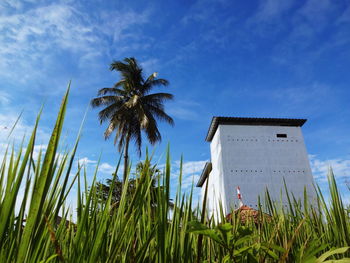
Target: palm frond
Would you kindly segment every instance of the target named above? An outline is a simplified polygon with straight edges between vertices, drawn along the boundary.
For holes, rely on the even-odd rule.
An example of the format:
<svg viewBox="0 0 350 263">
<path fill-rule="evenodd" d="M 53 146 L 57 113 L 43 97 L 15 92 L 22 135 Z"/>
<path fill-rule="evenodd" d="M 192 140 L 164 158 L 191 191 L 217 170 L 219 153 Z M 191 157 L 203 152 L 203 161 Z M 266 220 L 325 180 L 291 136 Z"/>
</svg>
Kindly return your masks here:
<svg viewBox="0 0 350 263">
<path fill-rule="evenodd" d="M 142 140 L 141 128 L 139 124 L 139 123 L 136 122 L 134 126 L 132 127 L 131 138 L 133 140 L 134 140 L 136 148 L 138 153 L 140 157 L 141 156 L 141 152 Z"/>
<path fill-rule="evenodd" d="M 108 94 L 116 94 L 115 89 L 116 88 L 110 88 L 107 87 L 100 89 L 97 94 L 97 96 L 102 96 Z"/>
<path fill-rule="evenodd" d="M 161 79 L 163 78 L 158 79 L 152 78 L 154 79 L 147 79 L 147 80 L 144 84 L 142 90 L 143 93 L 146 94 L 153 88 L 159 86 L 168 86 L 170 82 L 165 79 Z"/>
<path fill-rule="evenodd" d="M 156 121 L 150 111 L 149 111 L 145 109 L 145 113 L 148 119 L 148 121 L 147 125 L 144 129 L 147 137 L 150 143 L 153 145 L 157 142 L 161 141 L 161 135 L 158 129 L 158 126 Z"/>
<path fill-rule="evenodd" d="M 148 108 L 152 115 L 156 117 L 158 119 L 162 121 L 165 121 L 171 125 L 174 126 L 174 120 L 167 114 L 161 109 L 156 107 L 150 106 Z"/>
<path fill-rule="evenodd" d="M 122 97 L 116 96 L 101 96 L 103 97 L 98 97 L 91 100 L 91 106 L 95 108 L 101 106 L 101 105 L 108 106 L 114 103 L 118 103 L 118 102 L 122 101 Z"/>
<path fill-rule="evenodd" d="M 101 124 L 105 121 L 111 118 L 118 109 L 119 108 L 118 105 L 114 104 L 113 104 L 109 106 L 100 111 L 98 115 L 99 115 L 99 119 Z"/>
<path fill-rule="evenodd" d="M 166 100 L 173 100 L 174 98 L 174 96 L 172 94 L 168 93 L 154 93 L 142 97 L 143 101 L 145 101 L 147 103 L 149 101 L 156 101 L 161 103 Z"/>
<path fill-rule="evenodd" d="M 107 128 L 104 133 L 105 140 L 106 139 L 108 139 L 113 131 L 115 130 L 117 123 L 115 122 L 110 122 Z"/>
<path fill-rule="evenodd" d="M 169 85 L 169 81 L 165 79 L 160 78 L 158 79 L 154 79 L 149 82 L 149 84 L 151 87 L 160 86 L 165 86 Z"/>
</svg>

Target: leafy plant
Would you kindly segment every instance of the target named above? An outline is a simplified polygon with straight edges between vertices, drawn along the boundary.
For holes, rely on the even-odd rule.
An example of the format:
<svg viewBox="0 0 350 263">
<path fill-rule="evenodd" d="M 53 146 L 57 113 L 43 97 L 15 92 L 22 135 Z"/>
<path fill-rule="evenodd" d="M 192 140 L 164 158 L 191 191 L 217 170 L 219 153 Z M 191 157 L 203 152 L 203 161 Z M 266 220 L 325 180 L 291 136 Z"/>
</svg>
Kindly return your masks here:
<svg viewBox="0 0 350 263">
<path fill-rule="evenodd" d="M 276 246 L 270 246 L 263 243 L 259 243 L 257 236 L 254 235 L 254 231 L 249 227 L 245 226 L 241 226 L 235 227 L 230 223 L 219 224 L 215 228 L 211 229 L 204 225 L 196 221 L 189 222 L 189 232 L 197 234 L 202 234 L 218 244 L 222 250 L 218 255 L 219 262 L 259 262 L 259 257 L 262 251 L 266 252 L 266 254 L 273 259 L 278 260 L 278 256 L 274 252 L 272 248 L 282 251 L 284 249 Z"/>
</svg>

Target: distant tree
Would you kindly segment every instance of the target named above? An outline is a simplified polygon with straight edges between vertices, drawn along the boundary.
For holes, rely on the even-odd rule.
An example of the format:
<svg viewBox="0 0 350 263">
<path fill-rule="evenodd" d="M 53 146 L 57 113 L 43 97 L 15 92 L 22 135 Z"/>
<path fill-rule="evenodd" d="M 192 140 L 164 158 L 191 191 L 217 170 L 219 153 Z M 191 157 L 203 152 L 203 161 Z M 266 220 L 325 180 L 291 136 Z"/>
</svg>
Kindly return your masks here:
<svg viewBox="0 0 350 263">
<path fill-rule="evenodd" d="M 161 173 L 162 172 L 158 169 L 156 164 L 153 165 L 151 164 L 149 159 L 147 157 L 145 162 L 139 162 L 136 166 L 136 172 L 135 176 L 140 175 L 143 173 L 147 173 L 147 175 L 153 177 L 153 178 L 157 178 Z"/>
<path fill-rule="evenodd" d="M 163 191 L 163 186 L 159 186 L 157 180 L 160 176 L 161 172 L 156 165 L 151 165 L 147 159 L 145 162 L 139 162 L 136 166 L 135 178 L 129 178 L 127 186 L 127 195 L 131 195 L 134 194 L 138 181 L 142 175 L 146 176 L 151 177 L 152 182 L 151 183 L 150 191 L 151 201 L 151 206 L 155 207 L 157 203 L 157 190 Z M 121 199 L 123 188 L 123 182 L 118 179 L 118 177 L 115 177 L 114 188 L 113 186 L 111 202 L 113 208 L 118 208 Z M 105 184 L 101 182 L 97 183 L 97 195 L 99 199 L 104 203 L 108 198 L 111 187 L 113 183 L 113 179 L 107 179 Z M 172 209 L 173 205 L 171 200 L 169 200 L 169 205 Z"/>
<path fill-rule="evenodd" d="M 123 182 L 116 177 L 114 184 L 114 185 L 111 198 L 111 203 L 113 208 L 119 207 L 119 204 L 121 199 L 123 188 Z M 100 201 L 104 202 L 107 201 L 111 188 L 113 181 L 112 179 L 107 179 L 105 184 L 101 182 L 97 182 L 97 195 Z M 135 188 L 136 183 L 136 179 L 132 178 L 133 179 L 129 179 L 127 193 L 128 191 L 128 195 L 132 194 Z"/>
<path fill-rule="evenodd" d="M 143 131 L 152 145 L 161 140 L 161 135 L 158 129 L 157 120 L 164 121 L 174 126 L 174 120 L 164 112 L 164 101 L 173 99 L 173 95 L 168 93 L 150 93 L 155 86 L 166 86 L 170 83 L 165 79 L 157 78 L 157 73 L 153 73 L 145 80 L 142 69 L 138 64 L 135 58 L 126 58 L 122 61 L 114 61 L 110 67 L 111 71 L 118 71 L 122 78 L 111 88 L 104 88 L 99 90 L 97 98 L 92 99 L 91 103 L 92 107 L 99 107 L 104 106 L 105 108 L 99 112 L 99 117 L 100 123 L 106 122 L 110 123 L 104 133 L 105 139 L 109 138 L 112 133 L 116 131 L 114 144 L 118 143 L 118 149 L 120 153 L 124 147 L 124 167 L 123 182 L 126 181 L 129 163 L 129 158 L 128 153 L 130 139 L 135 142 L 139 155 L 141 155 L 142 136 L 140 131 Z"/>
</svg>

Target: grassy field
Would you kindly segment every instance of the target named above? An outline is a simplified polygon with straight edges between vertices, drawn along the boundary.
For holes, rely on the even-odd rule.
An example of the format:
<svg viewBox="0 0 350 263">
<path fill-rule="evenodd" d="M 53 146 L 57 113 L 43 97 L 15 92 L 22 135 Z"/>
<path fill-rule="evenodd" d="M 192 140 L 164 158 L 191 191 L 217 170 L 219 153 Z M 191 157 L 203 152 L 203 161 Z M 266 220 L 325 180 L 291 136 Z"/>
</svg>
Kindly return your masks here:
<svg viewBox="0 0 350 263">
<path fill-rule="evenodd" d="M 222 215 L 222 222 L 217 224 L 200 211 L 199 207 L 192 207 L 192 194 L 184 195 L 181 189 L 182 173 L 179 174 L 179 182 L 173 208 L 169 205 L 170 185 L 170 156 L 168 152 L 164 172 L 158 177 L 158 184 L 164 187 L 152 188 L 152 179 L 149 173 L 150 160 L 146 159 L 142 170 L 137 175 L 136 185 L 131 194 L 124 189 L 117 209 L 112 200 L 111 192 L 103 203 L 98 196 L 97 171 L 91 184 L 87 184 L 87 175 L 84 167 L 79 167 L 73 179 L 71 175 L 74 158 L 79 142 L 79 135 L 71 152 L 64 154 L 57 152 L 64 120 L 68 96 L 68 91 L 63 100 L 52 135 L 45 152 L 34 159 L 33 152 L 40 113 L 30 139 L 16 151 L 9 145 L 0 168 L 0 262 L 176 262 L 350 262 L 350 209 L 343 204 L 333 174 L 329 175 L 330 200 L 327 204 L 318 188 L 317 207 L 312 207 L 306 200 L 301 204 L 291 199 L 289 209 L 282 210 L 268 199 L 261 205 L 269 212 L 270 218 L 261 213 L 257 224 L 251 219 L 242 225 L 239 212 L 228 221 Z M 73 186 L 77 188 L 76 220 L 72 224 L 70 211 L 66 207 L 67 197 Z M 58 215 L 62 217 L 61 221 L 56 220 Z M 16 209 L 16 201 L 21 207 Z M 20 188 L 25 189 L 20 195 Z"/>
</svg>

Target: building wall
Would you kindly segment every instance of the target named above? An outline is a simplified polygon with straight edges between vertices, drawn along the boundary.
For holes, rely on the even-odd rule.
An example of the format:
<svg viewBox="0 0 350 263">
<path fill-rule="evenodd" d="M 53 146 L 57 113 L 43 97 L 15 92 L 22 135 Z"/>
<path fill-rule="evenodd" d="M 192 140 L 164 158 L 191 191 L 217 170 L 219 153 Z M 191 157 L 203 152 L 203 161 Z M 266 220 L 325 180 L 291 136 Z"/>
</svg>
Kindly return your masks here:
<svg viewBox="0 0 350 263">
<path fill-rule="evenodd" d="M 303 199 L 304 191 L 305 186 L 310 199 L 314 199 L 315 195 L 313 184 L 313 178 L 302 134 L 300 127 L 266 126 L 228 125 L 219 125 L 215 135 L 211 143 L 211 154 L 213 169 L 209 177 L 210 191 L 211 192 L 209 209 L 214 210 L 218 197 L 223 200 L 223 205 L 226 210 L 225 213 L 228 213 L 238 205 L 236 190 L 237 186 L 240 186 L 244 204 L 256 208 L 258 201 L 258 195 L 263 198 L 267 187 L 273 200 L 279 201 L 282 200 L 283 205 L 287 205 L 287 200 L 284 191 L 283 177 L 287 186 L 297 199 Z M 286 134 L 288 138 L 278 138 L 276 134 Z M 217 193 L 219 190 L 222 194 Z"/>
<path fill-rule="evenodd" d="M 212 170 L 209 175 L 208 195 L 207 204 L 207 209 L 209 216 L 214 215 L 215 219 L 219 217 L 219 204 L 221 203 L 225 213 L 226 201 L 225 189 L 223 186 L 223 178 L 221 175 L 223 174 L 222 147 L 220 132 L 219 129 L 215 134 L 210 145 L 211 156 Z M 203 185 L 201 191 L 202 191 L 201 196 L 204 197 L 205 190 L 208 178 Z"/>
</svg>

